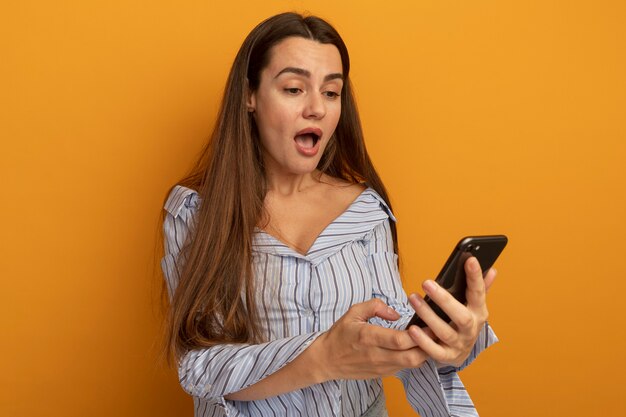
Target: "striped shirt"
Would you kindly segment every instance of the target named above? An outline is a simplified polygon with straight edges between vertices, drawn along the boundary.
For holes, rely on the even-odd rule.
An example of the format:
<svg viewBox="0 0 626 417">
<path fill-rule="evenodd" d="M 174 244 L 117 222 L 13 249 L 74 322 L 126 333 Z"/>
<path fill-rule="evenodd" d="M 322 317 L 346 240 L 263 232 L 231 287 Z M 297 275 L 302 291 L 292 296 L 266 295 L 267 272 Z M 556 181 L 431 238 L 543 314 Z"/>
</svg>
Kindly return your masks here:
<svg viewBox="0 0 626 417">
<path fill-rule="evenodd" d="M 372 188 L 366 188 L 346 210 L 321 232 L 305 256 L 258 228 L 253 237 L 253 264 L 261 331 L 267 342 L 260 344 L 227 344 L 189 351 L 179 362 L 179 377 L 182 388 L 194 397 L 195 417 L 232 416 L 361 416 L 382 392 L 381 378 L 366 380 L 333 380 L 258 401 L 229 401 L 223 397 L 256 383 L 292 361 L 322 333 L 330 328 L 352 305 L 377 297 L 392 307 L 402 316 L 398 321 L 390 322 L 377 318 L 371 319 L 370 323 L 396 329 L 404 329 L 414 312 L 401 285 L 389 222 L 396 220 L 383 199 Z M 409 404 L 423 417 L 446 416 L 477 416 L 476 410 L 457 373 L 471 362 L 483 350 L 498 339 L 486 323 L 469 357 L 461 367 L 439 366 L 431 358 L 418 368 L 402 370 L 396 374 L 403 383 Z M 177 185 L 172 190 L 165 204 L 165 255 L 161 263 L 170 295 L 175 291 L 179 277 L 178 255 L 194 223 L 194 216 L 200 203 L 197 191 Z"/>
</svg>

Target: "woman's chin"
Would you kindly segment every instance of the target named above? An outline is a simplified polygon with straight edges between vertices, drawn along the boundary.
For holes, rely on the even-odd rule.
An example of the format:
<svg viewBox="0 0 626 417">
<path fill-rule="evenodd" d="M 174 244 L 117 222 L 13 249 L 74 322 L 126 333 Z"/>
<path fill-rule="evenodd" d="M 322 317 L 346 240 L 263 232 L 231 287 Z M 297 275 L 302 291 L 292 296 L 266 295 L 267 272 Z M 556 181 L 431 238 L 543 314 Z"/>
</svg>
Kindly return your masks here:
<svg viewBox="0 0 626 417">
<path fill-rule="evenodd" d="M 322 155 L 321 153 L 314 157 L 306 157 L 298 154 L 292 155 L 286 158 L 273 158 L 266 153 L 264 162 L 266 173 L 282 176 L 304 176 L 313 174 L 317 169 Z"/>
<path fill-rule="evenodd" d="M 316 171 L 317 167 L 317 163 L 313 164 L 299 165 L 290 170 L 294 175 L 310 175 L 314 173 Z"/>
</svg>

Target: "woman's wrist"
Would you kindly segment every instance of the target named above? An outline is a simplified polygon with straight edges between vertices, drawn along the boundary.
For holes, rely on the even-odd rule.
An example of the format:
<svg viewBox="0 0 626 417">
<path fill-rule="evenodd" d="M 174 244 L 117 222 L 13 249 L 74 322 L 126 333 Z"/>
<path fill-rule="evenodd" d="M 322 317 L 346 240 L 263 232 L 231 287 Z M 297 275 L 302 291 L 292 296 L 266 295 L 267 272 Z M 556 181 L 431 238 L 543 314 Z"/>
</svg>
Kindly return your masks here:
<svg viewBox="0 0 626 417">
<path fill-rule="evenodd" d="M 328 360 L 327 337 L 327 333 L 326 332 L 318 336 L 308 348 L 302 353 L 302 367 L 303 371 L 308 373 L 310 377 L 316 384 L 325 382 L 336 378 L 333 374 L 331 368 L 331 361 Z"/>
</svg>

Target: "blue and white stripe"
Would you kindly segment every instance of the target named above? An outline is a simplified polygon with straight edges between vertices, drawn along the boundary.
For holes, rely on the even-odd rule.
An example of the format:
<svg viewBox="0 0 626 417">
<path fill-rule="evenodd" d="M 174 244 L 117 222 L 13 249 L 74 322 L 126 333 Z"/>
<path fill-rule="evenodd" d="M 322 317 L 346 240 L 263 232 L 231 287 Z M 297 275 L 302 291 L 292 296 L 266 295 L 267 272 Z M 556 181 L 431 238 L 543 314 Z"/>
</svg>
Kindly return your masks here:
<svg viewBox="0 0 626 417">
<path fill-rule="evenodd" d="M 392 241 L 389 221 L 396 221 L 382 198 L 369 187 L 337 218 L 318 237 L 306 255 L 298 253 L 264 231 L 257 229 L 253 241 L 253 264 L 261 329 L 268 343 L 258 344 L 223 345 L 189 351 L 179 363 L 180 384 L 194 399 L 196 417 L 231 416 L 360 416 L 371 406 L 382 391 L 381 379 L 330 381 L 259 401 L 227 401 L 224 396 L 250 386 L 276 371 L 294 359 L 348 310 L 351 305 L 376 297 L 381 299 L 401 314 L 402 318 L 394 323 L 372 318 L 372 323 L 387 327 L 404 328 L 414 313 L 402 288 Z M 403 370 L 396 375 L 403 381 L 409 403 L 422 417 L 441 416 L 477 416 L 476 410 L 457 374 L 459 370 L 468 365 L 483 350 L 497 340 L 490 327 L 486 325 L 467 361 L 460 368 L 440 367 L 431 359 L 419 368 Z M 161 264 L 171 296 L 177 286 L 181 261 L 179 255 L 189 231 L 194 225 L 194 216 L 200 203 L 197 193 L 189 188 L 175 185 L 166 203 L 165 236 L 165 254 Z"/>
</svg>

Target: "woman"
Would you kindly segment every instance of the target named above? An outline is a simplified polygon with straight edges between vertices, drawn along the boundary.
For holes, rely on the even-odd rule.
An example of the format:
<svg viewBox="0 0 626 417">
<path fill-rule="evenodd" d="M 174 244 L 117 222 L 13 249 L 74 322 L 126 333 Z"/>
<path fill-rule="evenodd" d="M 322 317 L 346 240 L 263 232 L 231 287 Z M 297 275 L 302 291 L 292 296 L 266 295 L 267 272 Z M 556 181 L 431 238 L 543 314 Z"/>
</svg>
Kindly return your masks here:
<svg viewBox="0 0 626 417">
<path fill-rule="evenodd" d="M 463 306 L 429 280 L 423 288 L 454 320 L 452 327 L 438 318 L 415 294 L 408 300 L 399 280 L 395 222 L 385 189 L 368 157 L 349 79 L 349 56 L 341 37 L 326 21 L 287 12 L 262 22 L 247 36 L 232 65 L 213 137 L 192 173 L 171 191 L 166 203 L 164 272 L 171 300 L 167 326 L 167 347 L 178 363 L 181 386 L 194 397 L 195 416 L 363 416 L 387 416 L 380 376 L 395 374 L 402 378 L 410 404 L 423 416 L 476 415 L 475 409 L 456 373 L 496 339 L 486 322 L 485 288 L 479 266 L 472 257 L 467 263 L 469 306 Z M 426 321 L 430 329 L 404 328 L 415 310 Z M 496 273 L 490 270 L 485 283 L 492 283 Z"/>
</svg>

